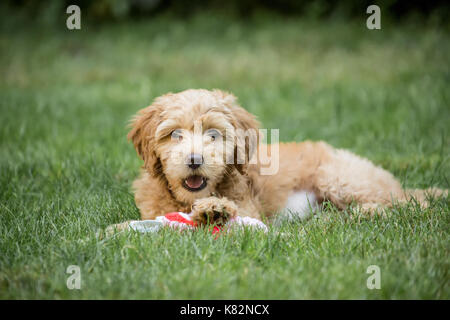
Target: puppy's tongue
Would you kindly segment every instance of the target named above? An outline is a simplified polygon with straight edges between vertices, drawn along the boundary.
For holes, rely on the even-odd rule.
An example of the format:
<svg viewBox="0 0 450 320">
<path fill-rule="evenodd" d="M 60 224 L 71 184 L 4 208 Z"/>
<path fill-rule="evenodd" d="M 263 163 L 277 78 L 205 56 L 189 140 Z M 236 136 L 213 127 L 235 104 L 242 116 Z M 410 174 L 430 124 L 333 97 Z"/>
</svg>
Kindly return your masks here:
<svg viewBox="0 0 450 320">
<path fill-rule="evenodd" d="M 186 184 L 189 188 L 196 189 L 202 186 L 203 182 L 203 177 L 195 175 L 188 177 L 185 181 Z"/>
</svg>

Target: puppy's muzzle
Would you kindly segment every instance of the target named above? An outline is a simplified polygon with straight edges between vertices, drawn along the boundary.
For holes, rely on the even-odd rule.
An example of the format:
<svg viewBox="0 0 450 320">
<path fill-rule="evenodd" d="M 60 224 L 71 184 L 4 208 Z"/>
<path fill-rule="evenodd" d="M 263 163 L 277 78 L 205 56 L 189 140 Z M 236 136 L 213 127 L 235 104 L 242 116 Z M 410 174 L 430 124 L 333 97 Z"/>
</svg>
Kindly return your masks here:
<svg viewBox="0 0 450 320">
<path fill-rule="evenodd" d="M 186 163 L 188 166 L 190 168 L 194 170 L 200 167 L 204 162 L 203 155 L 193 153 L 188 156 Z"/>
</svg>

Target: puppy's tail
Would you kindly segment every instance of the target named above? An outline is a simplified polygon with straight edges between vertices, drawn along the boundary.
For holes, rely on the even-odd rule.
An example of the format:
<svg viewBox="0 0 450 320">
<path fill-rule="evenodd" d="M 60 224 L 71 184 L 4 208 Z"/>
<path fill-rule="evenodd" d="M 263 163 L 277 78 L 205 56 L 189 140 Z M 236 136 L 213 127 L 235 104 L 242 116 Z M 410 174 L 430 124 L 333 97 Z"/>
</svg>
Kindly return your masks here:
<svg viewBox="0 0 450 320">
<path fill-rule="evenodd" d="M 404 197 L 400 200 L 407 201 L 416 201 L 424 208 L 428 207 L 430 203 L 430 198 L 444 197 L 448 197 L 449 191 L 448 189 L 442 189 L 432 187 L 434 188 L 420 189 L 406 189 L 404 192 Z"/>
</svg>

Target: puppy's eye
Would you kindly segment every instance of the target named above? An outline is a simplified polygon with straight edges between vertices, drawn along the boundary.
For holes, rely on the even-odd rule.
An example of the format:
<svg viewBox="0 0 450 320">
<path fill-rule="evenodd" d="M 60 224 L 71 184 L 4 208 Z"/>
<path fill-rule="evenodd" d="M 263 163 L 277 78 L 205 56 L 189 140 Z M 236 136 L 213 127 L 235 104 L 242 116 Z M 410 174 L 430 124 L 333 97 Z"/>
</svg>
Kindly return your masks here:
<svg viewBox="0 0 450 320">
<path fill-rule="evenodd" d="M 215 141 L 221 139 L 222 137 L 221 132 L 215 129 L 208 129 L 205 134 L 209 137 L 210 137 L 211 141 Z"/>
<path fill-rule="evenodd" d="M 182 130 L 178 129 L 174 130 L 171 134 L 171 139 L 172 141 L 176 141 L 177 142 L 182 141 L 183 137 L 182 134 Z"/>
</svg>

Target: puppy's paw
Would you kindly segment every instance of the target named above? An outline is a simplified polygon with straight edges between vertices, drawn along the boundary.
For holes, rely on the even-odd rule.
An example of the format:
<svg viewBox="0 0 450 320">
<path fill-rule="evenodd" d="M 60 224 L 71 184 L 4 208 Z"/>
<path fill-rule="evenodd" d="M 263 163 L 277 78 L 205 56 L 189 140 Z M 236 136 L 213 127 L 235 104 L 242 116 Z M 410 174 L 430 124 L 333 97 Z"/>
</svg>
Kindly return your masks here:
<svg viewBox="0 0 450 320">
<path fill-rule="evenodd" d="M 129 225 L 130 221 L 126 221 L 126 222 L 121 223 L 108 226 L 103 232 L 99 233 L 100 238 L 109 237 L 113 235 L 118 232 L 129 229 Z"/>
<path fill-rule="evenodd" d="M 238 209 L 234 202 L 225 198 L 209 197 L 196 200 L 192 207 L 192 217 L 193 221 L 200 225 L 211 224 L 222 225 L 226 223 L 229 219 L 234 217 L 237 215 Z"/>
</svg>

